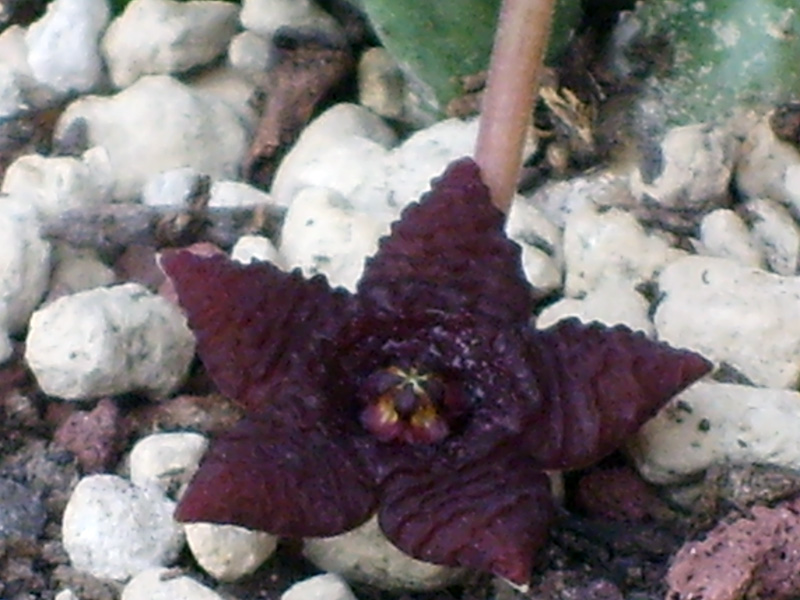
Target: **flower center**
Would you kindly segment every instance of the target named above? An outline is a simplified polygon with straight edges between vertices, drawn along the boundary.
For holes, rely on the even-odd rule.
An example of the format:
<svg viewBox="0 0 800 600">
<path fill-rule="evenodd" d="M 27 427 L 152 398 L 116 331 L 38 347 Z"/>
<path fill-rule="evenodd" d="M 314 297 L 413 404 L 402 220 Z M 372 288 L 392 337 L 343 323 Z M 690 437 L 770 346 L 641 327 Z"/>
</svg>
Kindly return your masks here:
<svg viewBox="0 0 800 600">
<path fill-rule="evenodd" d="M 400 441 L 408 443 L 434 443 L 446 437 L 450 432 L 450 425 L 445 417 L 447 389 L 445 383 L 433 374 L 421 373 L 414 368 L 404 369 L 393 366 L 373 373 L 365 382 L 361 394 L 365 404 L 360 416 L 362 425 L 381 441 Z"/>
</svg>

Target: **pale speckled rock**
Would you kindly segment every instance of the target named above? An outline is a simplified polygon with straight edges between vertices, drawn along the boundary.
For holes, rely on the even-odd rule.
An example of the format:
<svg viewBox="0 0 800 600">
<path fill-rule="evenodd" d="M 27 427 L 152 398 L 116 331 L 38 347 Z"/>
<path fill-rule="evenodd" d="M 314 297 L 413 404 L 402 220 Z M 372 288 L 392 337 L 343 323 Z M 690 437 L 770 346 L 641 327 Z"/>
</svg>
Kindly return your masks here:
<svg viewBox="0 0 800 600">
<path fill-rule="evenodd" d="M 155 488 L 141 488 L 116 475 L 93 475 L 84 478 L 79 482 L 69 499 L 63 515 L 62 532 L 63 543 L 73 567 L 99 577 L 123 581 L 148 568 L 168 565 L 176 559 L 184 541 L 183 528 L 171 517 L 176 504 L 166 498 Z"/>
<path fill-rule="evenodd" d="M 631 189 L 634 196 L 642 200 L 647 199 L 667 208 L 698 210 L 720 205 L 727 197 L 729 184 L 732 176 L 734 160 L 736 156 L 736 144 L 732 135 L 723 127 L 701 124 L 673 128 L 669 130 L 660 145 L 659 164 L 654 167 L 651 159 L 646 159 L 647 166 L 635 170 L 631 177 Z"/>
<path fill-rule="evenodd" d="M 545 217 L 538 208 L 522 197 L 516 197 L 506 220 L 505 230 L 508 237 L 521 246 L 523 269 L 528 280 L 539 292 L 550 292 L 560 287 L 562 282 L 563 268 L 562 238 L 560 230 Z"/>
<path fill-rule="evenodd" d="M 649 281 L 668 264 L 686 253 L 671 247 L 663 238 L 646 232 L 633 215 L 618 209 L 612 209 L 601 213 L 594 208 L 586 207 L 568 215 L 563 236 L 566 275 L 565 282 L 565 295 L 576 296 L 587 292 L 610 280 L 624 287 L 632 287 Z"/>
<path fill-rule="evenodd" d="M 788 209 L 772 200 L 766 199 L 755 199 L 746 203 L 743 208 L 751 225 L 752 235 L 754 242 L 761 250 L 766 257 L 766 261 L 770 269 L 780 275 L 789 276 L 797 274 L 800 263 L 800 228 L 792 217 Z"/>
<path fill-rule="evenodd" d="M 143 188 L 141 196 L 142 203 L 149 206 L 184 206 L 201 180 L 202 174 L 192 167 L 183 167 L 158 173 L 148 178 Z"/>
<path fill-rule="evenodd" d="M 358 82 L 359 102 L 363 105 L 382 117 L 398 120 L 402 119 L 404 112 L 404 100 L 405 78 L 399 66 L 385 49 L 380 47 L 374 47 L 363 53 L 360 59 L 358 67 Z"/>
<path fill-rule="evenodd" d="M 0 119 L 9 119 L 24 111 L 28 107 L 23 84 L 21 76 L 5 65 L 0 65 Z"/>
<path fill-rule="evenodd" d="M 288 27 L 313 32 L 323 32 L 332 42 L 342 44 L 346 43 L 346 36 L 338 22 L 330 15 L 323 10 L 312 0 L 243 0 L 240 18 L 243 27 L 269 38 L 281 27 Z"/>
<path fill-rule="evenodd" d="M 0 200 L 0 231 L 4 232 L 3 242 L 0 246 L 0 363 L 9 358 L 12 350 L 9 338 L 10 334 L 20 333 L 27 324 L 31 315 L 47 289 L 51 266 L 51 244 L 42 238 L 38 217 L 34 209 L 21 201 L 7 198 Z"/>
<path fill-rule="evenodd" d="M 634 330 L 643 331 L 649 338 L 654 336 L 654 327 L 648 316 L 649 305 L 643 296 L 631 288 L 608 283 L 600 286 L 589 292 L 581 299 L 565 298 L 556 302 L 542 310 L 536 320 L 536 326 L 542 330 L 565 318 L 576 317 L 585 323 L 597 321 L 607 325 L 624 324 Z"/>
<path fill-rule="evenodd" d="M 685 347 L 699 352 L 715 362 L 723 362 L 738 371 L 757 385 L 778 388 L 794 388 L 800 379 L 800 292 L 800 278 L 783 277 L 760 270 L 744 267 L 725 259 L 691 256 L 672 263 L 659 275 L 658 284 L 662 297 L 654 317 L 658 338 L 678 347 Z"/>
<path fill-rule="evenodd" d="M 25 358 L 43 392 L 60 398 L 74 400 L 138 391 L 160 399 L 173 391 L 184 381 L 194 354 L 194 338 L 178 308 L 165 299 L 151 293 L 141 285 L 132 283 L 108 288 L 100 288 L 62 297 L 34 313 L 31 319 L 26 343 Z"/>
<path fill-rule="evenodd" d="M 136 199 L 149 177 L 170 169 L 191 167 L 216 179 L 234 178 L 246 151 L 248 133 L 234 110 L 226 103 L 198 92 L 168 76 L 145 76 L 128 88 L 111 97 L 85 96 L 70 104 L 57 122 L 57 140 L 82 120 L 90 144 L 104 146 L 108 152 L 114 177 L 114 199 L 122 201 Z"/>
<path fill-rule="evenodd" d="M 705 215 L 700 224 L 700 246 L 697 253 L 711 256 L 730 259 L 744 266 L 756 268 L 764 268 L 766 260 L 763 251 L 750 234 L 744 221 L 740 216 L 730 209 L 717 209 Z"/>
<path fill-rule="evenodd" d="M 197 66 L 207 64 L 224 53 L 237 27 L 238 7 L 233 3 L 214 0 L 179 2 L 172 0 L 134 0 L 125 7 L 125 11 L 111 23 L 102 39 L 102 49 L 113 84 L 120 88 L 127 87 L 143 75 L 160 74 L 179 74 Z"/>
<path fill-rule="evenodd" d="M 270 262 L 282 268 L 285 263 L 284 259 L 270 240 L 264 236 L 250 235 L 240 237 L 231 251 L 231 258 L 236 261 L 244 264 L 248 264 L 254 261 L 265 261 Z"/>
<path fill-rule="evenodd" d="M 25 40 L 26 29 L 18 25 L 11 25 L 0 33 L 0 96 L 0 118 L 11 118 L 31 109 L 44 108 L 53 104 L 61 98 L 61 94 L 35 79 L 33 72 L 28 62 L 28 48 Z"/>
<path fill-rule="evenodd" d="M 27 58 L 33 74 L 37 80 L 62 94 L 90 91 L 102 81 L 103 65 L 98 46 L 100 37 L 110 18 L 109 0 L 56 0 L 48 5 L 46 13 L 29 27 L 25 37 L 28 50 Z"/>
<path fill-rule="evenodd" d="M 238 526 L 207 523 L 189 523 L 184 526 L 189 547 L 198 564 L 215 579 L 228 582 L 237 580 L 256 571 L 274 552 L 277 546 L 278 538 L 268 533 L 249 530 Z"/>
<path fill-rule="evenodd" d="M 342 286 L 353 291 L 362 273 L 365 259 L 376 252 L 379 238 L 388 232 L 389 224 L 354 210 L 347 200 L 336 192 L 327 188 L 306 187 L 297 194 L 287 212 L 283 226 L 280 253 L 284 258 L 287 267 L 291 269 L 298 267 L 309 277 L 319 273 L 325 274 L 332 286 Z"/>
<path fill-rule="evenodd" d="M 272 199 L 270 195 L 246 183 L 240 181 L 222 180 L 224 181 L 214 181 L 209 192 L 209 207 L 213 208 L 226 207 L 234 207 L 249 206 L 262 204 L 272 204 Z"/>
<path fill-rule="evenodd" d="M 71 589 L 66 589 L 57 593 L 54 600 L 81 600 Z"/>
<path fill-rule="evenodd" d="M 640 473 L 648 480 L 661 484 L 675 483 L 688 480 L 715 464 L 754 464 L 782 466 L 796 471 L 800 469 L 800 449 L 796 440 L 796 433 L 800 427 L 800 393 L 793 390 L 766 389 L 740 385 L 709 382 L 698 382 L 674 399 L 653 419 L 645 424 L 629 446 Z"/>
<path fill-rule="evenodd" d="M 235 69 L 249 78 L 256 78 L 263 75 L 267 70 L 271 62 L 274 49 L 267 38 L 252 31 L 246 30 L 234 36 L 229 44 L 228 53 L 228 63 Z"/>
<path fill-rule="evenodd" d="M 222 596 L 191 578 L 178 572 L 162 568 L 152 568 L 141 572 L 131 579 L 122 591 L 121 600 L 223 600 Z"/>
<path fill-rule="evenodd" d="M 281 600 L 358 600 L 344 579 L 337 575 L 332 573 L 328 573 L 311 577 L 294 584 L 281 595 Z"/>
<path fill-rule="evenodd" d="M 254 132 L 261 114 L 257 112 L 257 103 L 253 101 L 257 94 L 256 85 L 236 70 L 227 66 L 222 66 L 215 68 L 202 70 L 192 76 L 187 76 L 183 79 L 191 89 L 212 100 L 221 101 L 229 106 L 237 115 L 248 132 Z"/>
<path fill-rule="evenodd" d="M 129 458 L 130 478 L 133 483 L 141 487 L 154 486 L 166 494 L 175 492 L 185 486 L 197 470 L 201 459 L 208 446 L 208 439 L 201 434 L 190 432 L 154 433 L 138 441 L 130 452 Z"/>
<path fill-rule="evenodd" d="M 22 156 L 9 165 L 2 183 L 2 193 L 27 198 L 43 215 L 52 216 L 58 215 L 66 211 L 100 206 L 110 201 L 113 183 L 110 159 L 105 149 L 99 146 L 86 151 L 81 158 L 69 157 L 47 157 L 36 154 Z"/>
<path fill-rule="evenodd" d="M 55 297 L 68 295 L 91 289 L 112 285 L 116 281 L 116 276 L 113 270 L 100 260 L 96 252 L 89 248 L 76 248 L 63 243 L 58 243 L 54 245 L 53 258 L 53 268 L 48 299 Z"/>
<path fill-rule="evenodd" d="M 445 567 L 413 559 L 398 549 L 387 540 L 378 527 L 377 518 L 373 517 L 363 525 L 347 533 L 333 537 L 308 539 L 304 541 L 303 555 L 322 570 L 337 573 L 349 581 L 369 584 L 385 590 L 432 590 L 448 586 L 462 579 L 465 574 L 464 570 Z"/>
</svg>

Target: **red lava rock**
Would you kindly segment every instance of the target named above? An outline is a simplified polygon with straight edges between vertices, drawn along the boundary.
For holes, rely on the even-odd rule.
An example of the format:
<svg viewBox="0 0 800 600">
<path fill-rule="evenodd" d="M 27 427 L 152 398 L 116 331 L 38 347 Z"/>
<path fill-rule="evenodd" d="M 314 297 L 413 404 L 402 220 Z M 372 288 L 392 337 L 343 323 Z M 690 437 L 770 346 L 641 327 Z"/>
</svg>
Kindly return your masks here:
<svg viewBox="0 0 800 600">
<path fill-rule="evenodd" d="M 795 499 L 772 508 L 754 506 L 750 518 L 742 518 L 730 523 L 722 523 L 710 531 L 704 540 L 686 543 L 675 556 L 666 577 L 669 588 L 668 600 L 734 600 L 754 598 L 766 600 L 789 600 L 800 596 L 800 499 Z"/>
<path fill-rule="evenodd" d="M 125 440 L 125 436 L 120 417 L 120 411 L 112 400 L 106 398 L 99 401 L 96 407 L 91 411 L 75 411 L 57 429 L 54 436 L 55 443 L 74 454 L 85 473 L 105 472 L 112 467 Z"/>
<path fill-rule="evenodd" d="M 616 521 L 639 522 L 656 519 L 661 515 L 667 514 L 669 510 L 650 485 L 643 481 L 633 468 L 626 466 L 605 467 L 601 466 L 590 470 L 579 479 L 575 500 L 578 508 L 582 510 L 590 517 Z"/>
</svg>

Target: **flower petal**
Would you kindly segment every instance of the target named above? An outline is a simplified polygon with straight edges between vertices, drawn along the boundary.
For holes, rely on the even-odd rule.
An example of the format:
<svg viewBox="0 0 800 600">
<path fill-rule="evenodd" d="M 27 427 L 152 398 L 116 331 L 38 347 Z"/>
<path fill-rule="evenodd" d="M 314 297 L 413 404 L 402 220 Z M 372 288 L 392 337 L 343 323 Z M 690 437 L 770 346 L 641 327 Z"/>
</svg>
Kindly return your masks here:
<svg viewBox="0 0 800 600">
<path fill-rule="evenodd" d="M 270 401 L 268 393 L 269 382 L 276 374 L 300 367 L 310 375 L 325 366 L 317 359 L 322 344 L 333 335 L 346 320 L 353 298 L 343 290 L 332 291 L 322 276 L 306 281 L 298 272 L 286 273 L 269 263 L 238 264 L 222 256 L 200 257 L 186 251 L 167 251 L 161 255 L 161 265 L 175 285 L 180 302 L 187 314 L 190 326 L 196 335 L 199 355 L 220 391 L 239 402 L 248 411 L 259 411 Z"/>
<path fill-rule="evenodd" d="M 407 465 L 394 471 L 384 482 L 379 517 L 380 527 L 391 541 L 403 551 L 418 559 L 445 565 L 468 567 L 501 576 L 517 584 L 527 584 L 535 553 L 545 542 L 553 510 L 548 478 L 536 468 L 532 460 L 520 454 L 516 448 L 496 447 L 492 453 L 472 456 L 465 460 L 438 458 L 431 463 Z"/>
<path fill-rule="evenodd" d="M 698 354 L 647 339 L 641 332 L 634 332 L 621 325 L 609 328 L 596 323 L 584 325 L 575 319 L 567 319 L 544 331 L 530 333 L 527 362 L 537 385 L 529 387 L 528 404 L 536 408 L 527 417 L 523 426 L 525 445 L 544 469 L 578 468 L 595 461 L 617 448 L 672 397 L 711 370 L 711 363 Z"/>
<path fill-rule="evenodd" d="M 327 431 L 320 425 L 304 430 L 291 423 L 287 425 L 273 419 L 252 419 L 246 417 L 230 431 L 213 442 L 200 467 L 180 501 L 175 517 L 181 521 L 232 524 L 288 537 L 311 537 L 335 535 L 349 530 L 365 521 L 374 512 L 376 500 L 373 483 L 357 455 L 346 443 L 346 437 Z"/>
<path fill-rule="evenodd" d="M 433 181 L 432 188 L 420 201 L 406 208 L 400 221 L 394 224 L 390 235 L 382 240 L 377 255 L 368 260 L 358 288 L 359 298 L 372 310 L 393 317 L 417 317 L 447 313 L 465 312 L 473 315 L 488 317 L 507 324 L 526 322 L 533 309 L 532 290 L 522 272 L 519 247 L 504 236 L 504 215 L 491 204 L 488 189 L 481 180 L 478 166 L 470 159 L 462 159 L 451 164 L 441 178 Z"/>
</svg>

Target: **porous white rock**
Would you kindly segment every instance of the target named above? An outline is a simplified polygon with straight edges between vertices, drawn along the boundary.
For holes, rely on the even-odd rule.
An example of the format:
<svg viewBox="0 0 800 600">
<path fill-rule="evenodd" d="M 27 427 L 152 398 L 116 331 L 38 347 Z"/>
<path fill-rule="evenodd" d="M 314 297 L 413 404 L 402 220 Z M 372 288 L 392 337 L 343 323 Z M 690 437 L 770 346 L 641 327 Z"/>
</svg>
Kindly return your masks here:
<svg viewBox="0 0 800 600">
<path fill-rule="evenodd" d="M 282 231 L 280 251 L 288 268 L 300 267 L 308 277 L 322 272 L 333 286 L 342 286 L 353 291 L 362 272 L 365 258 L 376 253 L 379 238 L 388 232 L 388 222 L 377 220 L 353 209 L 346 199 L 331 189 L 319 187 L 306 187 L 297 194 L 287 212 Z"/>
<path fill-rule="evenodd" d="M 797 274 L 800 263 L 800 228 L 792 217 L 788 209 L 772 200 L 766 199 L 754 199 L 746 203 L 743 208 L 751 225 L 751 233 L 755 243 L 766 257 L 766 262 L 771 270 L 780 275 L 790 276 Z"/>
<path fill-rule="evenodd" d="M 235 69 L 246 76 L 252 78 L 261 76 L 266 72 L 272 60 L 273 47 L 267 38 L 252 31 L 246 30 L 234 36 L 231 41 L 228 48 L 228 63 Z"/>
<path fill-rule="evenodd" d="M 202 70 L 191 76 L 186 76 L 184 80 L 191 89 L 207 97 L 211 100 L 217 100 L 226 103 L 239 117 L 248 132 L 255 131 L 261 114 L 257 112 L 258 104 L 253 101 L 256 95 L 256 84 L 234 69 L 224 65 L 220 67 Z"/>
<path fill-rule="evenodd" d="M 660 151 L 655 165 L 653 157 L 645 157 L 644 162 L 631 176 L 631 190 L 637 198 L 653 201 L 667 208 L 684 209 L 702 209 L 719 205 L 727 197 L 729 184 L 732 176 L 736 145 L 734 138 L 725 128 L 703 124 L 697 124 L 670 129 L 660 144 Z"/>
<path fill-rule="evenodd" d="M 711 256 L 730 259 L 744 266 L 759 268 L 765 267 L 765 256 L 761 249 L 749 232 L 747 226 L 741 217 L 730 209 L 717 209 L 705 215 L 700 224 L 700 243 L 699 253 Z"/>
<path fill-rule="evenodd" d="M 48 4 L 46 13 L 29 27 L 26 34 L 27 56 L 32 73 L 37 80 L 62 94 L 88 92 L 102 81 L 103 65 L 98 46 L 100 36 L 110 20 L 110 9 L 108 0 L 55 0 Z"/>
<path fill-rule="evenodd" d="M 562 282 L 563 262 L 561 231 L 545 217 L 538 208 L 522 197 L 517 197 L 513 202 L 506 221 L 505 228 L 507 236 L 520 245 L 522 252 L 522 264 L 527 280 L 540 292 L 550 292 L 560 287 Z"/>
<path fill-rule="evenodd" d="M 122 591 L 121 600 L 223 600 L 222 596 L 191 578 L 178 572 L 163 568 L 151 568 L 141 572 L 131 579 Z"/>
<path fill-rule="evenodd" d="M 81 600 L 71 589 L 66 589 L 57 593 L 54 600 Z"/>
<path fill-rule="evenodd" d="M 176 559 L 184 541 L 183 528 L 172 517 L 175 505 L 155 488 L 141 488 L 120 477 L 113 475 L 92 475 L 82 479 L 72 493 L 64 511 L 62 526 L 62 541 L 73 567 L 99 577 L 123 581 L 148 568 L 168 565 Z"/>
<path fill-rule="evenodd" d="M 673 248 L 662 238 L 646 232 L 633 215 L 615 208 L 601 212 L 592 207 L 585 207 L 568 215 L 563 236 L 566 275 L 565 280 L 565 292 L 567 296 L 576 296 L 587 292 L 609 281 L 617 282 L 623 287 L 632 287 L 649 281 L 670 262 L 683 255 L 682 251 Z"/>
<path fill-rule="evenodd" d="M 344 44 L 346 40 L 344 31 L 335 19 L 323 10 L 312 0 L 243 0 L 240 17 L 242 25 L 246 28 L 269 38 L 281 27 L 287 27 L 311 32 L 315 31 L 322 32 L 333 42 Z"/>
<path fill-rule="evenodd" d="M 690 255 L 667 266 L 658 278 L 658 286 L 662 296 L 654 317 L 658 338 L 678 347 L 686 347 L 699 352 L 715 362 L 724 362 L 758 385 L 777 388 L 794 388 L 800 380 L 800 295 L 800 280 L 796 277 L 783 277 L 757 269 L 747 268 L 726 259 Z"/>
<path fill-rule="evenodd" d="M 18 25 L 11 25 L 0 33 L 0 99 L 0 118 L 12 118 L 28 110 L 43 108 L 51 105 L 62 96 L 50 87 L 36 80 L 28 61 L 28 48 L 25 40 L 26 29 Z"/>
<path fill-rule="evenodd" d="M 72 400 L 119 394 L 134 391 L 146 393 L 157 398 L 166 396 L 177 388 L 185 377 L 194 354 L 194 338 L 178 308 L 163 298 L 153 294 L 139 284 L 130 283 L 109 288 L 100 288 L 62 297 L 37 311 L 31 317 L 25 352 L 25 358 L 42 390 L 49 395 Z"/>
<path fill-rule="evenodd" d="M 264 236 L 250 235 L 240 237 L 231 251 L 231 258 L 236 261 L 245 264 L 249 264 L 255 260 L 260 261 L 268 261 L 280 267 L 284 266 L 285 261 L 271 241 Z"/>
<path fill-rule="evenodd" d="M 222 181 L 214 181 L 209 192 L 209 207 L 215 208 L 220 207 L 236 207 L 257 205 L 264 204 L 272 204 L 272 199 L 269 194 L 250 185 L 240 181 L 224 180 Z"/>
<path fill-rule="evenodd" d="M 190 432 L 154 433 L 138 441 L 132 449 L 129 458 L 130 479 L 134 484 L 142 487 L 155 486 L 166 494 L 175 491 L 188 482 L 195 472 L 208 445 L 208 439 L 201 434 Z"/>
<path fill-rule="evenodd" d="M 27 102 L 21 76 L 5 65 L 0 65 L 0 119 L 8 119 L 17 115 L 27 108 Z"/>
<path fill-rule="evenodd" d="M 187 2 L 178 2 L 174 0 L 132 0 L 126 7 L 123 13 L 114 20 L 108 28 L 102 40 L 102 49 L 113 84 L 120 88 L 127 87 L 143 75 L 156 74 L 179 74 L 197 66 L 207 64 L 224 53 L 237 28 L 238 7 L 233 3 L 215 0 L 195 0 Z"/>
<path fill-rule="evenodd" d="M 56 137 L 60 138 L 79 119 L 85 123 L 87 137 L 91 145 L 103 145 L 109 154 L 114 180 L 114 198 L 121 201 L 136 200 L 148 178 L 164 171 L 182 167 L 191 167 L 216 179 L 234 178 L 246 151 L 248 133 L 235 111 L 226 103 L 196 91 L 168 76 L 159 75 L 142 77 L 130 87 L 111 97 L 86 96 L 70 104 L 58 121 Z"/>
<path fill-rule="evenodd" d="M 610 326 L 622 323 L 634 330 L 640 330 L 650 337 L 654 335 L 654 327 L 648 316 L 649 304 L 642 295 L 629 287 L 619 286 L 609 282 L 594 289 L 581 298 L 564 298 L 545 308 L 536 319 L 536 326 L 540 329 L 546 328 L 565 318 L 576 317 L 585 323 L 597 321 Z"/>
<path fill-rule="evenodd" d="M 115 272 L 101 260 L 93 249 L 87 248 L 76 248 L 64 243 L 58 243 L 54 246 L 53 257 L 53 267 L 48 298 L 68 295 L 95 288 L 112 285 L 116 279 Z"/>
<path fill-rule="evenodd" d="M 3 240 L 0 246 L 0 363 L 10 357 L 12 350 L 9 335 L 20 333 L 47 289 L 51 265 L 51 246 L 41 235 L 40 224 L 35 210 L 24 202 L 8 198 L 0 200 L 0 229 L 3 233 Z"/>
<path fill-rule="evenodd" d="M 650 421 L 644 425 L 628 447 L 640 473 L 653 483 L 666 484 L 686 481 L 715 464 L 754 464 L 782 466 L 796 471 L 800 469 L 800 448 L 795 440 L 800 422 L 800 395 L 797 391 L 759 388 L 749 386 L 711 382 L 698 382 L 672 400 Z"/>
<path fill-rule="evenodd" d="M 343 578 L 333 573 L 329 573 L 311 577 L 294 584 L 281 595 L 281 600 L 357 600 L 351 589 Z"/>
<path fill-rule="evenodd" d="M 2 193 L 27 198 L 43 215 L 54 216 L 70 210 L 100 206 L 110 201 L 113 183 L 111 167 L 109 156 L 103 147 L 95 147 L 86 151 L 81 158 L 69 157 L 46 157 L 36 154 L 22 156 L 9 165 L 2 183 Z"/>
<path fill-rule="evenodd" d="M 238 526 L 207 523 L 189 523 L 184 526 L 188 545 L 199 565 L 208 573 L 219 581 L 234 581 L 254 572 L 273 554 L 277 546 L 278 538 L 271 534 L 259 531 L 252 531 Z"/>
<path fill-rule="evenodd" d="M 348 581 L 364 583 L 386 590 L 432 590 L 448 586 L 462 579 L 465 573 L 463 569 L 450 568 L 417 560 L 404 553 L 389 542 L 380 530 L 377 523 L 377 517 L 373 517 L 361 526 L 347 533 L 327 538 L 311 538 L 304 540 L 303 555 L 320 569 L 341 575 Z"/>
<path fill-rule="evenodd" d="M 143 204 L 150 206 L 185 206 L 199 182 L 202 174 L 192 167 L 183 167 L 158 173 L 148 178 L 143 187 L 141 198 Z"/>
</svg>

